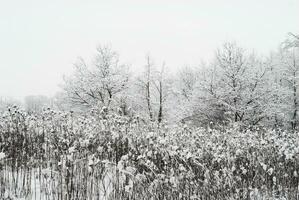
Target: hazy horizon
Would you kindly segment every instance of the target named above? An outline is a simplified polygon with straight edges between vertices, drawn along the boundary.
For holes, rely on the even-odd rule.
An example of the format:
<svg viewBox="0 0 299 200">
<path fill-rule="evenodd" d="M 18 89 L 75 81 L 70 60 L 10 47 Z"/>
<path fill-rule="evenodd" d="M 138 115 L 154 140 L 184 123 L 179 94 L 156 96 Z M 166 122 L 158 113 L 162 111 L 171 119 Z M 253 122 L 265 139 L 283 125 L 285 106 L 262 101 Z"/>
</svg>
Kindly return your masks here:
<svg viewBox="0 0 299 200">
<path fill-rule="evenodd" d="M 288 32 L 298 33 L 299 1 L 293 0 L 240 1 L 235 0 L 223 1 L 183 1 L 122 1 L 39 1 L 30 0 L 26 1 L 8 1 L 0 3 L 0 30 L 1 34 L 0 41 L 0 96 L 7 96 L 20 99 L 28 95 L 54 95 L 59 89 L 58 84 L 61 83 L 63 74 L 69 74 L 78 56 L 88 59 L 93 56 L 97 44 L 110 44 L 120 55 L 122 61 L 131 65 L 133 69 L 141 68 L 145 63 L 145 56 L 149 51 L 158 65 L 164 60 L 169 68 L 176 69 L 184 65 L 195 65 L 200 63 L 202 59 L 206 60 L 210 59 L 214 52 L 223 42 L 233 40 L 249 50 L 253 49 L 259 54 L 266 54 L 277 47 L 286 37 Z"/>
</svg>

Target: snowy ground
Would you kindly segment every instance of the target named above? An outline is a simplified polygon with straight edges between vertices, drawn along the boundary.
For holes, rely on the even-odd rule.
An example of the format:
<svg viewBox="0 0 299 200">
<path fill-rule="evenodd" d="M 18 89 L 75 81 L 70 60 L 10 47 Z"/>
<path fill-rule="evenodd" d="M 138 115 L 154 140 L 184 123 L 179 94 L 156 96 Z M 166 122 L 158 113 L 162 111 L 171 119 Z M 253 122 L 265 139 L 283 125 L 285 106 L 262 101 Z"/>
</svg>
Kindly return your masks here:
<svg viewBox="0 0 299 200">
<path fill-rule="evenodd" d="M 13 173 L 9 170 L 4 170 L 0 172 L 1 188 L 1 194 L 0 198 L 6 200 L 44 200 L 57 199 L 57 196 L 52 195 L 49 191 L 56 190 L 50 187 L 56 184 L 53 179 L 40 179 L 38 175 L 38 169 L 34 169 L 31 174 L 29 178 L 25 181 L 21 180 L 25 173 Z M 106 200 L 111 192 L 111 180 L 113 180 L 112 173 L 110 172 L 106 174 L 106 175 L 100 190 L 100 197 L 96 197 L 95 199 L 102 199 Z M 46 174 L 50 171 L 43 170 L 42 174 Z M 47 182 L 44 180 L 48 180 Z M 57 187 L 57 182 L 56 185 Z"/>
</svg>

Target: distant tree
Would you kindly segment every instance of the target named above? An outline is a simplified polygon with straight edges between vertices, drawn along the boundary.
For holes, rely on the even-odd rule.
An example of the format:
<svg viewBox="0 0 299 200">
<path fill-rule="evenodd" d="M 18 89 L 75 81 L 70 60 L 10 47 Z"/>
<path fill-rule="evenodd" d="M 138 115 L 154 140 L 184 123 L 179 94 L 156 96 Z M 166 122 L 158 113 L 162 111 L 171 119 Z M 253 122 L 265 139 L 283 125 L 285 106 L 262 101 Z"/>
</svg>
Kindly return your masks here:
<svg viewBox="0 0 299 200">
<path fill-rule="evenodd" d="M 287 39 L 283 42 L 283 46 L 286 48 L 297 47 L 299 47 L 299 35 L 297 35 L 293 33 L 289 33 L 289 35 L 288 39 Z"/>
<path fill-rule="evenodd" d="M 30 96 L 26 96 L 24 99 L 24 103 L 25 109 L 29 112 L 40 113 L 44 108 L 49 107 L 53 107 L 54 104 L 53 103 L 52 99 L 46 96 L 40 95 L 32 95 Z"/>
<path fill-rule="evenodd" d="M 194 92 L 196 87 L 196 85 L 200 76 L 200 70 L 199 66 L 198 68 L 188 66 L 184 66 L 177 71 L 173 79 L 173 83 L 172 92 L 170 95 L 171 103 L 173 105 L 169 112 L 171 113 L 170 120 L 174 122 L 179 122 L 179 121 L 183 122 L 186 118 L 190 117 L 190 111 L 192 110 L 191 103 L 194 96 Z"/>
<path fill-rule="evenodd" d="M 13 98 L 5 97 L 0 97 L 0 112 L 4 112 L 8 110 L 8 108 L 12 107 L 13 106 L 20 106 L 22 105 L 21 102 Z"/>
<path fill-rule="evenodd" d="M 192 98 L 194 91 L 197 80 L 198 82 L 199 74 L 199 69 L 197 69 L 193 67 L 186 66 L 178 70 L 177 77 L 177 85 L 176 83 L 178 95 L 180 96 L 187 101 L 190 102 Z"/>
</svg>

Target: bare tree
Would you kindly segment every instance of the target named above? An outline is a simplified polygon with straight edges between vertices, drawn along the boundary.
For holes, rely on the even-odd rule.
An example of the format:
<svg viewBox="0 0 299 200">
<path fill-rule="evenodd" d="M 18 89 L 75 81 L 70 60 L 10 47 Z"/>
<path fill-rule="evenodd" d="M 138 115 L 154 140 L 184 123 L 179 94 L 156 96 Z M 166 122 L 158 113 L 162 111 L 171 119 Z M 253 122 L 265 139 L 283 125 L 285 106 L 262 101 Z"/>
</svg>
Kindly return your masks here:
<svg viewBox="0 0 299 200">
<path fill-rule="evenodd" d="M 159 103 L 158 118 L 157 116 L 158 123 L 161 123 L 163 118 L 163 105 L 165 98 L 164 89 L 163 91 L 164 78 L 163 80 L 164 76 L 164 72 L 165 64 L 164 62 L 163 65 L 160 72 L 159 72 L 156 88 L 159 95 L 158 94 L 159 98 Z"/>
<path fill-rule="evenodd" d="M 145 75 L 146 79 L 145 80 L 145 87 L 146 99 L 149 116 L 149 118 L 152 122 L 153 118 L 153 114 L 151 102 L 151 91 L 152 75 L 152 71 L 153 64 L 151 62 L 149 54 L 147 57 L 147 65 L 145 66 L 146 70 Z"/>
<path fill-rule="evenodd" d="M 137 112 L 142 113 L 144 110 L 145 114 L 146 118 L 148 118 L 150 121 L 154 121 L 153 94 L 154 80 L 154 76 L 155 70 L 153 61 L 150 56 L 151 55 L 147 55 L 146 58 L 146 65 L 144 66 L 144 70 L 142 74 L 138 76 L 135 83 L 137 95 L 135 95 L 135 101 L 139 101 L 137 104 L 139 105 L 139 109 Z"/>
<path fill-rule="evenodd" d="M 143 73 L 137 77 L 136 84 L 137 88 L 136 90 L 138 95 L 135 96 L 135 101 L 138 101 L 139 109 L 137 112 L 145 114 L 145 118 L 153 122 L 155 121 L 159 123 L 162 123 L 166 111 L 165 104 L 168 94 L 169 96 L 169 90 L 170 80 L 167 75 L 166 77 L 165 68 L 164 62 L 160 69 L 155 67 L 153 60 L 148 55 L 146 58 L 146 64 Z"/>
</svg>

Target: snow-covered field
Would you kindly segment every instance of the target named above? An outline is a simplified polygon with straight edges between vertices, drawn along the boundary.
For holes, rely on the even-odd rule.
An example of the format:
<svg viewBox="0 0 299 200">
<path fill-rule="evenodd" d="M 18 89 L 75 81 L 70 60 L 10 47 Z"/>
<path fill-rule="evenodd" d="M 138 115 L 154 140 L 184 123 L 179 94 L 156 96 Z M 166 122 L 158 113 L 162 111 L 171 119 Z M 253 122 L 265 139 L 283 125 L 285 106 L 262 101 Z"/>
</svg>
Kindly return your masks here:
<svg viewBox="0 0 299 200">
<path fill-rule="evenodd" d="M 237 126 L 233 126 L 221 131 L 215 129 L 193 128 L 187 126 L 165 127 L 154 127 L 150 130 L 135 123 L 127 121 L 127 117 L 111 115 L 97 122 L 92 117 L 84 119 L 70 115 L 62 119 L 58 113 L 51 113 L 52 117 L 41 127 L 38 120 L 28 121 L 27 132 L 14 132 L 6 135 L 3 146 L 6 150 L 1 153 L 0 170 L 1 192 L 2 198 L 51 199 L 105 199 L 109 200 L 122 199 L 247 199 L 296 199 L 298 194 L 299 147 L 298 132 L 248 130 L 243 131 Z M 22 124 L 18 123 L 18 130 L 22 130 Z M 26 138 L 30 134 L 35 136 Z"/>
</svg>

